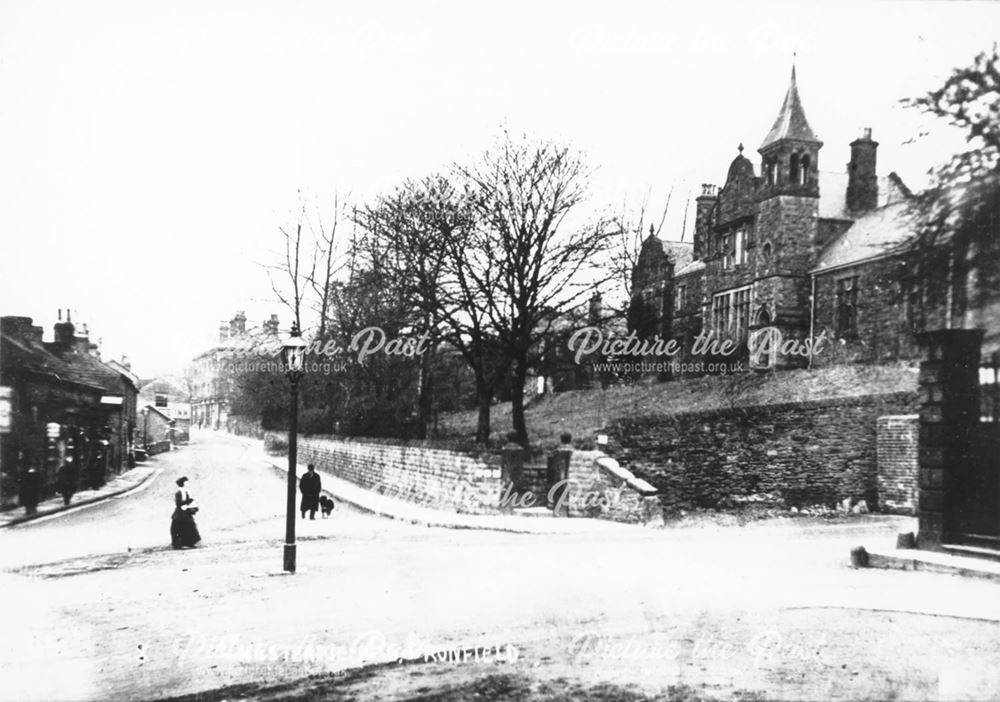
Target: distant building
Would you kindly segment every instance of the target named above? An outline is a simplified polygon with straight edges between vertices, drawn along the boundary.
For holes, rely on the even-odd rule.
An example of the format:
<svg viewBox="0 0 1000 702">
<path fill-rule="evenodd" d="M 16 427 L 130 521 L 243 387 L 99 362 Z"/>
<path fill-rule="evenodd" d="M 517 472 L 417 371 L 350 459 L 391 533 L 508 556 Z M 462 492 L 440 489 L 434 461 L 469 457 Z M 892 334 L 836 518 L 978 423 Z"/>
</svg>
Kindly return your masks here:
<svg viewBox="0 0 1000 702">
<path fill-rule="evenodd" d="M 186 441 L 189 437 L 191 422 L 191 409 L 190 394 L 184 380 L 168 377 L 160 377 L 154 379 L 143 381 L 139 390 L 139 402 L 142 407 L 152 407 L 172 421 L 174 430 L 173 436 L 176 441 Z"/>
<path fill-rule="evenodd" d="M 144 404 L 139 411 L 139 424 L 136 430 L 136 443 L 148 447 L 152 445 L 167 442 L 171 445 L 177 442 L 176 436 L 175 421 L 165 412 L 151 404 Z"/>
<path fill-rule="evenodd" d="M 273 314 L 256 329 L 247 329 L 247 319 L 244 311 L 238 311 L 230 321 L 220 323 L 218 344 L 194 358 L 188 372 L 191 389 L 191 425 L 196 428 L 218 429 L 227 427 L 232 389 L 226 365 L 235 361 L 255 358 L 251 351 L 260 345 L 276 343 L 279 325 L 278 316 Z"/>
</svg>

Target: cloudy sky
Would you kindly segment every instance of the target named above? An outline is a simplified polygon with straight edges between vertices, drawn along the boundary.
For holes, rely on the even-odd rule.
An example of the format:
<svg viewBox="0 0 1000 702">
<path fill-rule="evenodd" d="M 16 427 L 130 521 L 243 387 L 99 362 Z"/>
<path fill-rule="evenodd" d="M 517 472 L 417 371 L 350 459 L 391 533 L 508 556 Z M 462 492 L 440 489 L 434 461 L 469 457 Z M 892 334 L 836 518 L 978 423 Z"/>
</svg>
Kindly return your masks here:
<svg viewBox="0 0 1000 702">
<path fill-rule="evenodd" d="M 616 212 L 650 198 L 649 210 L 661 212 L 671 187 L 675 192 L 664 235 L 679 239 L 685 202 L 703 182 L 721 183 L 741 141 L 752 158 L 781 105 L 795 53 L 800 91 L 812 127 L 824 141 L 819 167 L 841 171 L 860 127 L 870 126 L 880 144 L 879 167 L 919 186 L 927 167 L 961 143 L 939 126 L 917 145 L 905 143 L 927 126 L 926 119 L 900 109 L 898 99 L 928 90 L 999 37 L 1000 5 L 992 3 L 796 3 L 520 2 L 9 2 L 0 2 L 0 313 L 26 315 L 50 328 L 59 307 L 70 307 L 102 342 L 105 358 L 127 353 L 143 377 L 176 369 L 217 338 L 218 321 L 243 308 L 255 324 L 272 311 L 289 318 L 272 297 L 263 268 L 279 244 L 277 230 L 302 197 L 320 208 L 338 191 L 362 202 L 400 182 L 474 157 L 491 143 L 502 127 L 568 143 L 583 152 L 593 168 L 591 207 Z"/>
</svg>

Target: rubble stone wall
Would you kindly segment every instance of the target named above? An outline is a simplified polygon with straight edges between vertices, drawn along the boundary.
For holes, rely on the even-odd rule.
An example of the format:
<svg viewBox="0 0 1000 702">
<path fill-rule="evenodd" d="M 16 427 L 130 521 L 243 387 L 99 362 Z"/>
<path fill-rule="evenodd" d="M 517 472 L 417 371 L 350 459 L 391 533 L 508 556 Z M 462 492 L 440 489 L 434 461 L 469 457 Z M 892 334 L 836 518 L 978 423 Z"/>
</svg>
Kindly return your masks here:
<svg viewBox="0 0 1000 702">
<path fill-rule="evenodd" d="M 368 439 L 363 440 L 323 437 L 300 437 L 298 443 L 298 463 L 303 464 L 313 463 L 317 469 L 379 493 L 438 509 L 453 509 L 459 513 L 488 514 L 497 512 L 501 492 L 500 467 L 498 460 L 488 456 L 478 457 L 458 451 Z"/>
<path fill-rule="evenodd" d="M 914 412 L 918 404 L 917 392 L 897 393 L 718 409 L 674 415 L 637 417 L 621 421 L 611 433 L 611 452 L 631 471 L 657 488 L 667 509 L 726 506 L 732 498 L 760 494 L 774 494 L 788 506 L 834 505 L 849 497 L 853 501 L 864 499 L 871 509 L 878 506 L 877 453 L 876 429 L 878 417 Z"/>
</svg>

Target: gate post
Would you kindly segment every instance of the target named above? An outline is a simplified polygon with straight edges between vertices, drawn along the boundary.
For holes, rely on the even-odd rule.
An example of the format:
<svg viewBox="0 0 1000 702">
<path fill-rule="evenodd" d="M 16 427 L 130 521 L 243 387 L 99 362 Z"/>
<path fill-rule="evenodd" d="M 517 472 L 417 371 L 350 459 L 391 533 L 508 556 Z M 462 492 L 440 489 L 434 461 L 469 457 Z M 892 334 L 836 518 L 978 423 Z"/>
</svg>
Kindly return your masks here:
<svg viewBox="0 0 1000 702">
<path fill-rule="evenodd" d="M 958 511 L 963 485 L 969 484 L 962 476 L 973 452 L 971 446 L 973 425 L 979 421 L 978 375 L 983 331 L 950 329 L 921 334 L 918 338 L 927 349 L 927 360 L 921 363 L 919 379 L 921 395 L 919 447 L 918 549 L 937 549 L 958 531 Z"/>
<path fill-rule="evenodd" d="M 514 441 L 516 434 L 511 433 L 506 444 L 501 448 L 501 505 L 502 511 L 511 512 L 515 505 L 521 505 L 523 496 L 518 491 L 522 489 L 522 475 L 527 453 L 525 448 Z"/>
<path fill-rule="evenodd" d="M 568 489 L 568 484 L 562 481 L 567 481 L 570 462 L 573 451 L 571 443 L 572 438 L 569 433 L 562 433 L 561 438 L 561 445 L 548 456 L 547 463 L 547 477 L 546 496 L 547 506 L 555 511 L 558 506 L 559 510 L 554 516 L 568 516 L 568 510 L 563 498 Z M 559 489 L 554 489 L 556 485 L 560 485 Z"/>
</svg>

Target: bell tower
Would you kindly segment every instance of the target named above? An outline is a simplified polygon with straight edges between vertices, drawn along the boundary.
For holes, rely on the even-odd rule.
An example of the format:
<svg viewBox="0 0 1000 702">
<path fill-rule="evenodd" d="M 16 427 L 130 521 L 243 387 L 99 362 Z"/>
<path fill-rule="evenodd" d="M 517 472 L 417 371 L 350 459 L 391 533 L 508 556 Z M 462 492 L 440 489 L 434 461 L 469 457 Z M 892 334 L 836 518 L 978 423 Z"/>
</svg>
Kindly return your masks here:
<svg viewBox="0 0 1000 702">
<path fill-rule="evenodd" d="M 762 200 L 779 194 L 818 198 L 819 194 L 818 177 L 818 153 L 823 144 L 815 135 L 807 120 L 797 88 L 795 68 L 793 64 L 790 83 L 777 118 L 758 150 L 762 158 Z"/>
<path fill-rule="evenodd" d="M 766 313 L 770 326 L 776 327 L 785 338 L 806 339 L 809 333 L 810 293 L 808 271 L 815 262 L 819 204 L 818 154 L 822 145 L 807 121 L 797 87 L 795 68 L 793 64 L 790 82 L 777 118 L 758 150 L 762 158 L 762 172 L 755 237 L 762 256 L 759 265 L 770 275 L 764 280 L 759 281 L 755 289 L 755 306 Z M 802 364 L 805 360 L 775 351 L 764 365 L 775 367 L 791 367 Z"/>
</svg>

